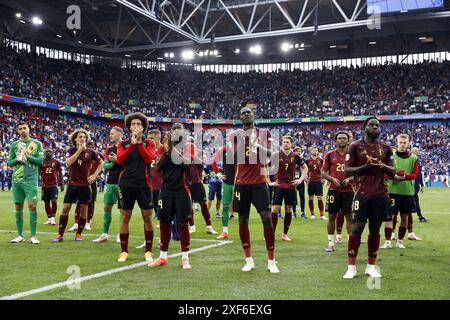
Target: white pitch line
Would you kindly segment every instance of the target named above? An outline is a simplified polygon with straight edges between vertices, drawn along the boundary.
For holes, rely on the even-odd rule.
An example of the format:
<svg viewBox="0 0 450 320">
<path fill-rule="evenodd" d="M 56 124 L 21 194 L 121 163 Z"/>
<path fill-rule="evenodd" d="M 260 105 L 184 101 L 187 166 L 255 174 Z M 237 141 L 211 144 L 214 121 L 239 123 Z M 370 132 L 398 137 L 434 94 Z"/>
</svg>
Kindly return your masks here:
<svg viewBox="0 0 450 320">
<path fill-rule="evenodd" d="M 76 280 L 69 280 L 62 282 L 54 283 L 54 284 L 31 290 L 15 294 L 8 296 L 1 297 L 0 300 L 14 300 L 41 293 L 53 290 L 70 285 L 76 284 L 90 280 L 106 276 L 116 273 L 130 270 L 135 269 L 148 264 L 147 262 L 141 262 L 134 264 L 118 268 L 108 270 L 98 273 L 82 277 Z M 232 243 L 234 241 L 222 241 L 219 243 L 213 244 L 190 250 L 190 253 L 200 252 L 208 249 L 221 246 Z M 168 255 L 168 258 L 173 258 L 183 255 L 180 253 Z"/>
<path fill-rule="evenodd" d="M 205 242 L 213 242 L 217 243 L 218 241 L 220 244 L 221 240 L 207 239 L 205 239 L 191 238 L 190 240 L 192 241 Z M 0 230 L 0 233 L 17 233 L 17 230 Z M 37 234 L 50 235 L 56 235 L 56 232 L 50 233 L 52 232 L 37 232 Z M 91 234 L 83 233 L 82 236 L 84 237 L 88 236 L 93 237 L 99 237 L 99 235 L 97 234 Z M 129 238 L 131 238 L 144 239 L 144 236 L 129 236 Z M 67 234 L 71 235 L 70 234 L 74 235 L 74 233 L 66 233 L 67 236 Z M 153 237 L 158 239 L 160 238 L 158 237 Z M 115 235 L 111 236 L 114 237 L 115 237 Z M 24 230 L 27 231 L 29 230 Z"/>
</svg>

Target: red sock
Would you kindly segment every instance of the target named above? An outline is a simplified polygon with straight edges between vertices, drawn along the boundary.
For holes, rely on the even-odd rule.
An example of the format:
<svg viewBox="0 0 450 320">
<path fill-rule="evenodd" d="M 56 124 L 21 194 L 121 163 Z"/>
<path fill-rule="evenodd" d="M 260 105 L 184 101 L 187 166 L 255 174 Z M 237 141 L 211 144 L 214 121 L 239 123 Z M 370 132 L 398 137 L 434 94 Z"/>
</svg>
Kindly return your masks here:
<svg viewBox="0 0 450 320">
<path fill-rule="evenodd" d="M 50 204 L 50 202 L 45 202 L 45 211 L 48 218 L 50 218 L 52 216 L 52 212 Z"/>
<path fill-rule="evenodd" d="M 268 253 L 268 259 L 270 260 L 274 260 L 274 249 L 275 237 L 273 227 L 265 227 L 264 230 L 264 235 L 266 244 L 266 248 Z"/>
<path fill-rule="evenodd" d="M 206 204 L 207 203 L 203 203 L 202 205 L 201 203 L 201 212 L 203 216 L 207 226 L 210 226 L 211 224 L 211 218 L 210 213 Z"/>
<path fill-rule="evenodd" d="M 239 227 L 239 232 L 240 238 L 244 252 L 244 253 L 246 257 L 250 257 L 252 256 L 251 251 L 251 246 L 250 239 L 249 228 L 248 224 L 241 224 L 240 222 Z"/>
<path fill-rule="evenodd" d="M 336 219 L 336 231 L 338 235 L 340 235 L 342 234 L 342 230 L 344 222 L 345 219 L 343 218 L 345 217 L 344 214 L 340 213 L 338 213 Z"/>
<path fill-rule="evenodd" d="M 272 223 L 274 231 L 275 233 L 277 224 L 278 218 L 278 214 L 273 212 L 272 213 L 271 217 L 272 219 Z"/>
<path fill-rule="evenodd" d="M 313 200 L 309 200 L 309 207 L 311 215 L 314 215 L 314 204 Z"/>
<path fill-rule="evenodd" d="M 393 232 L 392 228 L 386 227 L 385 228 L 385 239 L 390 241 L 392 237 L 392 230 Z"/>
<path fill-rule="evenodd" d="M 324 211 L 324 207 L 323 200 L 321 199 L 319 200 L 318 201 L 318 205 L 321 217 L 322 216 L 323 216 Z"/>
<path fill-rule="evenodd" d="M 400 225 L 399 230 L 398 239 L 400 240 L 404 240 L 403 239 L 406 233 L 406 229 L 405 227 L 401 227 Z"/>
<path fill-rule="evenodd" d="M 75 210 L 75 212 L 74 223 L 78 224 L 80 216 L 80 203 L 77 203 Z"/>
<path fill-rule="evenodd" d="M 90 223 L 91 219 L 92 220 L 94 213 L 94 209 L 93 204 L 94 203 L 90 202 L 86 205 L 88 205 L 88 217 L 87 221 Z"/>
<path fill-rule="evenodd" d="M 373 265 L 375 265 L 376 260 L 377 256 L 377 252 L 379 248 L 380 240 L 380 234 L 377 234 L 373 235 L 369 234 L 368 239 L 368 264 Z"/>
<path fill-rule="evenodd" d="M 78 228 L 77 233 L 80 234 L 82 233 L 86 223 L 86 219 L 84 219 L 80 217 L 79 220 L 78 224 Z"/>
<path fill-rule="evenodd" d="M 161 240 L 160 247 L 160 251 L 168 252 L 168 249 L 171 236 L 171 224 L 168 224 L 160 223 L 160 242 Z"/>
<path fill-rule="evenodd" d="M 189 225 L 192 226 L 194 225 L 194 210 L 195 209 L 191 208 L 191 218 L 189 220 Z"/>
<path fill-rule="evenodd" d="M 129 233 L 120 233 L 120 239 L 122 252 L 127 252 L 128 254 L 128 245 Z"/>
<path fill-rule="evenodd" d="M 59 224 L 59 235 L 63 236 L 68 222 L 68 216 L 60 215 Z"/>
<path fill-rule="evenodd" d="M 292 213 L 290 212 L 285 212 L 284 227 L 284 234 L 286 234 L 288 233 L 292 218 Z"/>
<path fill-rule="evenodd" d="M 356 265 L 356 259 L 358 252 L 360 246 L 361 236 L 356 236 L 352 234 L 350 234 L 348 244 L 348 265 Z"/>
<path fill-rule="evenodd" d="M 147 230 L 144 229 L 144 233 L 146 248 L 146 252 L 150 251 L 151 253 L 152 251 L 152 247 L 154 235 L 154 231 L 152 230 L 147 231 Z"/>
<path fill-rule="evenodd" d="M 190 250 L 190 236 L 189 231 L 188 224 L 178 224 L 178 229 L 180 236 L 181 250 L 182 252 L 186 252 Z"/>
<path fill-rule="evenodd" d="M 407 223 L 408 232 L 411 233 L 413 232 L 413 218 L 411 213 L 409 213 L 408 216 L 408 223 L 407 221 L 408 225 Z"/>
<path fill-rule="evenodd" d="M 51 216 L 54 217 L 56 216 L 57 208 L 57 201 L 52 201 L 51 204 Z"/>
<path fill-rule="evenodd" d="M 392 230 L 393 228 L 393 232 L 395 232 L 397 223 L 397 215 L 394 215 L 392 219 L 393 225 Z"/>
</svg>

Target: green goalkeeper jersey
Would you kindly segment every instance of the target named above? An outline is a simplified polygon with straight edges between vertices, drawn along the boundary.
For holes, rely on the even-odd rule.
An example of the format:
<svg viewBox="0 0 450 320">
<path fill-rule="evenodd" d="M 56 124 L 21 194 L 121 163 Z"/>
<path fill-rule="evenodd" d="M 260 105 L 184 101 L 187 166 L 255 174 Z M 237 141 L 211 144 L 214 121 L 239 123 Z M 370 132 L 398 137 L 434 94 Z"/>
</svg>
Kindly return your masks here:
<svg viewBox="0 0 450 320">
<path fill-rule="evenodd" d="M 11 146 L 10 151 L 8 163 L 9 166 L 13 166 L 14 170 L 12 178 L 12 182 L 16 184 L 19 183 L 31 183 L 37 185 L 38 181 L 38 166 L 43 164 L 43 148 L 41 143 L 37 140 L 31 138 L 27 141 L 19 140 L 14 142 Z M 16 160 L 19 158 L 26 152 L 26 160 L 22 162 Z"/>
</svg>

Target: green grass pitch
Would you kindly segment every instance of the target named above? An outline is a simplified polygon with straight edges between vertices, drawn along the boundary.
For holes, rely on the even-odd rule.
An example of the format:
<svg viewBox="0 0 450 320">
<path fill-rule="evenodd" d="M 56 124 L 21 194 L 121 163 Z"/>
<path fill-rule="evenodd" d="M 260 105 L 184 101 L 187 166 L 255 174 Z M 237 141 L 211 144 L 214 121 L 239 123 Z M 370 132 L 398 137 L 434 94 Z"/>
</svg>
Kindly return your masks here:
<svg viewBox="0 0 450 320">
<path fill-rule="evenodd" d="M 121 248 L 115 241 L 118 228 L 118 211 L 114 209 L 111 230 L 112 237 L 108 243 L 92 243 L 93 239 L 101 233 L 103 222 L 102 202 L 103 194 L 99 193 L 92 231 L 83 232 L 84 241 L 80 243 L 73 241 L 74 234 L 67 232 L 63 243 L 53 244 L 49 241 L 57 234 L 57 226 L 42 225 L 46 218 L 42 201 L 38 207 L 38 235 L 41 245 L 32 245 L 29 241 L 28 209 L 23 210 L 27 243 L 11 244 L 10 240 L 16 236 L 14 212 L 11 193 L 0 191 L 0 298 L 66 281 L 72 276 L 68 271 L 69 266 L 77 266 L 82 277 L 131 265 L 130 269 L 94 278 L 80 283 L 78 288 L 64 286 L 41 292 L 25 295 L 22 299 L 218 299 L 375 299 L 450 299 L 450 248 L 449 244 L 450 194 L 448 189 L 428 188 L 421 197 L 421 206 L 430 223 L 419 223 L 415 217 L 414 230 L 424 241 L 405 241 L 406 249 L 402 251 L 395 248 L 388 250 L 380 249 L 378 262 L 383 276 L 379 283 L 372 282 L 363 274 L 367 258 L 367 245 L 362 243 L 357 264 L 359 275 L 353 280 L 341 279 L 346 270 L 346 255 L 347 241 L 337 247 L 337 251 L 333 253 L 324 252 L 327 242 L 325 221 L 293 219 L 290 231 L 291 243 L 281 242 L 283 220 L 279 220 L 276 236 L 276 257 L 280 270 L 280 274 L 270 274 L 267 270 L 267 260 L 260 218 L 253 209 L 251 215 L 251 237 L 256 269 L 249 273 L 240 272 L 244 261 L 239 239 L 237 219 L 230 223 L 231 243 L 216 246 L 215 236 L 207 235 L 203 218 L 198 211 L 195 217 L 197 232 L 191 235 L 191 248 L 203 250 L 190 254 L 193 270 L 183 270 L 179 267 L 180 257 L 170 258 L 168 267 L 150 271 L 143 263 L 143 250 L 134 248 L 143 241 L 143 222 L 137 210 L 132 218 L 129 262 L 122 264 L 116 262 Z M 180 247 L 179 242 L 170 241 L 169 255 L 179 253 Z M 216 210 L 211 210 L 214 228 L 221 232 L 221 220 L 214 217 Z M 159 235 L 159 229 L 155 229 L 154 257 L 160 255 L 156 245 Z M 70 228 L 73 217 L 73 208 L 69 222 Z M 60 194 L 59 213 L 62 207 Z M 363 235 L 366 240 L 367 229 Z M 381 244 L 384 240 L 383 230 Z"/>
</svg>

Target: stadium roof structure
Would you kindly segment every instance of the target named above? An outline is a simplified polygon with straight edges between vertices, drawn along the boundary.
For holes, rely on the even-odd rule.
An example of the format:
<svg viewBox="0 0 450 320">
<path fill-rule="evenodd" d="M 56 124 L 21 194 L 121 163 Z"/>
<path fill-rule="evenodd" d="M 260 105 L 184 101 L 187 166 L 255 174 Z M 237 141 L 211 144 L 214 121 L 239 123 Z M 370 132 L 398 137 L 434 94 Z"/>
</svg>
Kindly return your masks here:
<svg viewBox="0 0 450 320">
<path fill-rule="evenodd" d="M 197 53 L 191 62 L 198 64 L 231 64 L 321 60 L 357 57 L 439 51 L 450 51 L 450 8 L 446 5 L 440 9 L 402 12 L 372 16 L 367 14 L 367 1 L 363 0 L 96 0 L 0 0 L 0 36 L 31 43 L 35 45 L 75 52 L 123 58 L 125 54 L 134 58 L 149 60 L 164 59 L 164 52 L 178 52 L 189 49 Z M 67 9 L 72 4 L 80 7 L 81 26 L 80 30 L 68 30 L 66 23 L 71 14 Z M 264 54 L 254 55 L 248 53 L 249 45 L 260 44 Z M 220 55 L 199 57 L 199 51 L 216 49 Z M 43 24 L 38 26 L 31 24 L 33 15 L 43 19 Z M 283 42 L 289 43 L 294 50 L 280 50 Z M 172 61 L 183 61 L 178 53 Z M 240 55 L 234 52 L 239 47 Z"/>
</svg>

